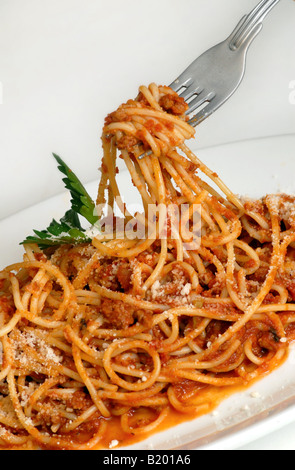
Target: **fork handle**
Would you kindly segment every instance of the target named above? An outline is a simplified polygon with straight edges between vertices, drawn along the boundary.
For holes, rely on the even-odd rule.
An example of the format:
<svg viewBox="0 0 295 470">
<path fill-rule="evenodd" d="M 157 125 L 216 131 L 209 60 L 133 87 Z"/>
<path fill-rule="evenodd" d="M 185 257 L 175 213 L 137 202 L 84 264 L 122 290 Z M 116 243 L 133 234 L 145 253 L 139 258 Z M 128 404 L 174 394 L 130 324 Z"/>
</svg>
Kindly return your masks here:
<svg viewBox="0 0 295 470">
<path fill-rule="evenodd" d="M 262 0 L 248 15 L 244 16 L 235 29 L 229 38 L 229 48 L 234 51 L 241 47 L 245 42 L 247 43 L 249 39 L 253 39 L 253 32 L 255 37 L 262 27 L 263 20 L 277 4 L 281 0 Z"/>
</svg>

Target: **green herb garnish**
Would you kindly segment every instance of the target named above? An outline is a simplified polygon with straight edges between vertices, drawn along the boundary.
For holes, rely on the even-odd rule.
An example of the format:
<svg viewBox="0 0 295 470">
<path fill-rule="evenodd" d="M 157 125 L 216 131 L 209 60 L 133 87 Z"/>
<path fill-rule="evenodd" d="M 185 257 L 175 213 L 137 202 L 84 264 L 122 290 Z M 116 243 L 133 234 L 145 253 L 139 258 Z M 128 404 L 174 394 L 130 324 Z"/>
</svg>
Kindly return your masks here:
<svg viewBox="0 0 295 470">
<path fill-rule="evenodd" d="M 36 236 L 29 236 L 21 243 L 24 244 L 33 243 L 37 243 L 41 249 L 44 249 L 53 246 L 63 244 L 67 244 L 80 243 L 88 241 L 88 237 L 85 235 L 84 230 L 81 226 L 77 214 L 72 210 L 67 211 L 63 218 L 58 222 L 54 218 L 47 229 L 41 231 L 33 230 Z"/>
<path fill-rule="evenodd" d="M 98 217 L 95 214 L 95 205 L 93 201 L 86 190 L 83 185 L 77 177 L 69 167 L 65 163 L 60 157 L 53 153 L 53 155 L 58 164 L 58 169 L 67 177 L 62 179 L 66 188 L 70 191 L 72 199 L 71 201 L 72 209 L 77 213 L 84 217 L 89 223 L 93 225 L 98 221 Z"/>
<path fill-rule="evenodd" d="M 58 169 L 66 176 L 63 180 L 66 188 L 70 191 L 71 197 L 71 209 L 67 211 L 65 215 L 57 222 L 54 218 L 45 230 L 33 230 L 35 235 L 29 236 L 20 244 L 36 243 L 42 249 L 63 244 L 74 244 L 90 242 L 91 240 L 86 234 L 80 222 L 79 215 L 83 216 L 92 226 L 98 222 L 99 218 L 95 213 L 95 204 L 81 182 L 73 172 L 58 155 L 53 154 L 58 164 Z"/>
</svg>

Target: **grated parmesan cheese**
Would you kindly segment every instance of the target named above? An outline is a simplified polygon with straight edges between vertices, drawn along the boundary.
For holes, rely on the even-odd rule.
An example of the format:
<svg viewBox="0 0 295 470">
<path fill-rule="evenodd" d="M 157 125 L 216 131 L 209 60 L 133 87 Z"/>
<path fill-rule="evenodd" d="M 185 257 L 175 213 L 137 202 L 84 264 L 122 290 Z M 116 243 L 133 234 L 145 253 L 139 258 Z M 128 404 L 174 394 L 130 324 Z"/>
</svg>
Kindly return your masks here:
<svg viewBox="0 0 295 470">
<path fill-rule="evenodd" d="M 110 449 L 116 447 L 119 443 L 119 441 L 117 440 L 112 440 L 109 445 L 109 447 Z"/>
<path fill-rule="evenodd" d="M 182 289 L 180 293 L 183 296 L 189 295 L 191 291 L 192 286 L 191 285 L 190 283 L 187 283 Z"/>
</svg>

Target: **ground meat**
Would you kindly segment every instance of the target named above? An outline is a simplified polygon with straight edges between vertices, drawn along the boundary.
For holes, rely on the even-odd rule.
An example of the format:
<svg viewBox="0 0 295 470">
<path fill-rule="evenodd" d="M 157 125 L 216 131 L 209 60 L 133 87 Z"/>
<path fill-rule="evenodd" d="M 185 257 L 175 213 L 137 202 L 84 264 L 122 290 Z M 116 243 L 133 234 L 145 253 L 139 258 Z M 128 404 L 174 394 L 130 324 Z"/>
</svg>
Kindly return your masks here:
<svg viewBox="0 0 295 470">
<path fill-rule="evenodd" d="M 123 259 L 118 261 L 116 260 L 111 263 L 102 262 L 98 269 L 94 272 L 93 279 L 100 285 L 106 288 L 114 291 L 118 291 L 127 293 L 132 287 L 132 270 L 129 261 Z"/>
<path fill-rule="evenodd" d="M 294 274 L 292 273 L 283 273 L 279 276 L 279 280 L 281 281 L 288 291 L 290 297 L 289 301 L 295 302 L 295 283 Z"/>
<path fill-rule="evenodd" d="M 132 285 L 131 279 L 132 273 L 129 263 L 123 261 L 119 263 L 119 265 L 117 274 L 117 278 L 119 283 L 124 291 L 124 292 L 128 292 L 131 289 Z"/>
<path fill-rule="evenodd" d="M 117 277 L 117 270 L 116 266 L 113 265 L 115 264 L 109 264 L 105 263 L 101 265 L 99 269 L 94 272 L 93 277 L 94 281 L 98 283 L 100 285 L 104 287 L 113 291 L 118 291 L 120 288 Z"/>
<path fill-rule="evenodd" d="M 11 306 L 11 301 L 8 301 L 10 300 L 3 296 L 1 297 L 0 298 L 0 312 L 6 314 L 11 315 L 14 313 L 14 309 L 12 305 Z"/>
<path fill-rule="evenodd" d="M 164 96 L 160 98 L 159 103 L 162 108 L 167 112 L 176 115 L 184 115 L 188 108 L 188 106 L 184 99 L 180 97 L 176 94 L 170 94 L 168 95 L 164 95 Z"/>
<path fill-rule="evenodd" d="M 120 107 L 119 109 L 111 113 L 107 116 L 105 120 L 105 124 L 106 126 L 114 122 L 130 121 L 131 119 L 131 117 L 125 112 L 123 108 Z"/>
<path fill-rule="evenodd" d="M 129 305 L 122 301 L 107 299 L 102 299 L 101 306 L 100 305 L 102 315 L 103 315 L 107 323 L 114 328 L 123 329 L 127 328 L 134 323 L 134 316 L 135 310 Z"/>
<path fill-rule="evenodd" d="M 75 410 L 81 410 L 83 411 L 91 406 L 91 398 L 86 394 L 82 391 L 77 391 L 70 395 L 69 394 L 69 398 L 67 401 L 67 405 Z"/>
<path fill-rule="evenodd" d="M 117 139 L 117 146 L 120 150 L 125 149 L 129 152 L 131 152 L 134 150 L 134 146 L 138 144 L 138 140 L 136 137 L 129 135 L 123 135 L 121 138 Z"/>
</svg>

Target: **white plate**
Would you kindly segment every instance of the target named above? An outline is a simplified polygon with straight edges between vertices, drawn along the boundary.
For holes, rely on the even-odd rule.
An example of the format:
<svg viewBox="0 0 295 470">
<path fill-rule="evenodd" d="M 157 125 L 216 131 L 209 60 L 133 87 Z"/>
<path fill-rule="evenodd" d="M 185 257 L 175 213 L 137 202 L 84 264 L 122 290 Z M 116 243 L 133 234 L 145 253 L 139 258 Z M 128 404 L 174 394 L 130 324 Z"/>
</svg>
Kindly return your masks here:
<svg viewBox="0 0 295 470">
<path fill-rule="evenodd" d="M 244 392 L 235 394 L 221 404 L 215 413 L 184 423 L 166 431 L 152 436 L 143 442 L 130 447 L 130 449 L 171 449 L 175 448 L 190 449 L 236 449 L 283 427 L 295 421 L 295 376 L 294 372 L 295 350 L 291 350 L 290 357 L 282 367 Z M 295 193 L 295 135 L 289 135 L 235 143 L 197 151 L 198 156 L 213 170 L 217 172 L 222 179 L 235 193 L 252 197 L 260 197 L 268 193 L 279 192 Z M 19 244 L 26 236 L 32 234 L 32 229 L 43 229 L 48 225 L 53 217 L 59 219 L 69 207 L 69 194 L 61 194 L 0 221 L 0 269 L 22 258 L 23 249 Z M 123 195 L 125 188 L 126 203 L 134 203 L 136 199 L 128 174 L 124 172 L 118 176 Z M 96 181 L 85 186 L 95 200 L 98 184 Z M 61 176 L 57 173 L 57 179 Z"/>
</svg>

